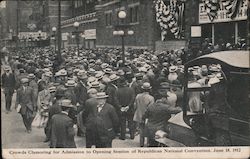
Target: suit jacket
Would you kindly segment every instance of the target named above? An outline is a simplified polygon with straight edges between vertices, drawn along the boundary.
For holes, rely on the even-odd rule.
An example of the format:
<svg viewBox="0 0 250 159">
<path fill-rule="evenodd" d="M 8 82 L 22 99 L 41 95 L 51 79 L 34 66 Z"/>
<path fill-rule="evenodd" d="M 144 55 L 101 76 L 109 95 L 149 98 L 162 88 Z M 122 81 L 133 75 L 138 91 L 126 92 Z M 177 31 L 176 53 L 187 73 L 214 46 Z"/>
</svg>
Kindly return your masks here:
<svg viewBox="0 0 250 159">
<path fill-rule="evenodd" d="M 80 104 L 80 108 L 79 112 L 83 110 L 84 108 L 85 103 L 88 97 L 87 90 L 87 88 L 80 82 L 76 85 L 75 90 L 76 98 L 76 102 Z"/>
<path fill-rule="evenodd" d="M 29 86 L 33 89 L 34 97 L 36 97 L 37 100 L 38 92 L 38 85 L 36 81 L 35 80 L 31 80 L 33 81 L 30 81 Z"/>
<path fill-rule="evenodd" d="M 105 93 L 106 91 L 107 96 L 108 94 L 109 96 L 107 100 L 107 104 L 108 103 L 112 105 L 115 106 L 115 98 L 114 100 L 115 94 L 116 89 L 117 91 L 117 86 L 116 86 L 113 84 L 108 84 Z"/>
<path fill-rule="evenodd" d="M 35 100 L 35 99 L 32 88 L 28 86 L 27 86 L 25 90 L 23 89 L 25 88 L 21 87 L 17 90 L 16 105 L 16 107 L 19 103 L 21 105 L 21 109 L 20 112 L 23 116 L 24 115 L 28 112 L 27 111 L 33 112 L 35 108 L 36 105 Z"/>
<path fill-rule="evenodd" d="M 131 88 L 126 86 L 124 87 L 118 88 L 115 93 L 115 104 L 117 110 L 118 108 L 119 112 L 121 107 L 129 106 L 129 110 L 128 111 L 129 113 L 133 113 L 134 111 L 134 105 L 135 93 L 133 89 L 134 88 Z"/>
<path fill-rule="evenodd" d="M 160 100 L 157 100 L 153 105 L 149 106 L 143 117 L 143 119 L 148 118 L 147 129 L 148 127 L 148 135 L 150 138 L 154 138 L 154 135 L 157 130 L 164 130 L 165 125 L 170 118 L 171 118 L 171 114 L 175 114 L 181 111 L 181 108 L 179 107 L 172 107 L 169 105 L 164 103 Z"/>
<path fill-rule="evenodd" d="M 143 122 L 142 118 L 146 111 L 149 106 L 153 104 L 155 100 L 154 101 L 154 97 L 147 93 L 141 93 L 137 95 L 135 101 L 135 106 L 136 110 L 135 111 L 133 120 L 140 123 L 144 123 Z"/>
<path fill-rule="evenodd" d="M 67 91 L 66 89 L 64 96 L 65 94 L 65 98 L 71 100 L 71 103 L 74 105 L 76 105 L 77 101 L 77 97 L 75 93 L 75 89 L 74 91 L 75 88 L 67 88 Z"/>
<path fill-rule="evenodd" d="M 76 148 L 76 145 L 74 139 L 75 132 L 74 131 L 73 124 L 74 126 L 73 121 L 68 115 L 61 112 L 62 113 L 56 114 L 52 117 L 51 123 L 52 121 L 52 126 L 51 143 L 50 147 L 53 148 Z"/>
<path fill-rule="evenodd" d="M 9 87 L 14 89 L 16 84 L 16 82 L 15 77 L 13 73 L 10 73 L 8 77 L 6 73 L 5 72 L 2 76 L 2 87 L 4 88 Z"/>
<path fill-rule="evenodd" d="M 118 132 L 119 120 L 115 110 L 113 106 L 107 103 L 103 106 L 103 107 L 101 111 L 99 112 L 97 112 L 96 124 L 97 126 L 97 132 L 99 139 L 103 142 L 108 142 L 113 139 L 115 138 L 115 132 Z"/>
</svg>

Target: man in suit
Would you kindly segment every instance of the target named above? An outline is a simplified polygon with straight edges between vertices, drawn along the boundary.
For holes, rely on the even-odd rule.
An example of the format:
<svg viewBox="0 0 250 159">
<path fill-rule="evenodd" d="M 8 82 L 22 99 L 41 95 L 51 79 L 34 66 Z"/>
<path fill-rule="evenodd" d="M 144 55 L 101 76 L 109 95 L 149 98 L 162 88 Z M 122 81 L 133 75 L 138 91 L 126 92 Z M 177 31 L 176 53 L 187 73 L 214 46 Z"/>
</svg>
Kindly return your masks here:
<svg viewBox="0 0 250 159">
<path fill-rule="evenodd" d="M 89 90 L 88 91 L 89 99 L 86 101 L 85 106 L 86 106 L 85 109 L 82 114 L 82 118 L 84 125 L 85 123 L 86 129 L 86 148 L 90 148 L 94 145 L 96 145 L 96 140 L 97 136 L 96 129 L 97 129 L 96 127 L 97 109 L 97 107 L 98 103 L 96 98 L 97 92 L 97 90 L 93 88 Z"/>
<path fill-rule="evenodd" d="M 75 88 L 76 102 L 77 102 L 76 106 L 77 106 L 78 119 L 78 129 L 77 136 L 83 136 L 84 134 L 84 130 L 82 126 L 80 125 L 83 125 L 82 120 L 80 120 L 82 113 L 85 109 L 85 103 L 88 97 L 86 83 L 87 82 L 86 79 L 88 78 L 86 72 L 84 70 L 80 70 L 77 74 L 78 81 Z"/>
<path fill-rule="evenodd" d="M 133 139 L 134 139 L 134 131 L 135 129 L 133 120 L 134 112 L 134 105 L 135 93 L 133 89 L 133 88 L 128 87 L 125 79 L 121 79 L 120 82 L 120 87 L 116 90 L 115 95 L 115 103 L 119 110 L 117 111 L 120 118 L 120 129 L 121 133 L 120 138 L 121 140 L 125 140 L 126 128 L 126 123 L 128 120 L 128 125 L 130 133 L 130 138 Z"/>
<path fill-rule="evenodd" d="M 6 104 L 5 103 L 6 109 L 6 114 L 7 114 L 11 111 L 11 107 L 12 97 L 15 89 L 16 83 L 15 77 L 13 73 L 11 73 L 9 65 L 8 67 L 7 65 L 4 69 L 5 72 L 3 73 L 2 78 L 2 87 L 4 91 L 5 96 L 5 100 Z"/>
<path fill-rule="evenodd" d="M 17 109 L 22 116 L 24 124 L 28 133 L 32 132 L 31 131 L 31 124 L 33 120 L 34 116 L 34 113 L 37 109 L 35 101 L 35 99 L 32 88 L 28 86 L 29 79 L 28 78 L 24 78 L 22 79 L 21 80 L 21 86 L 17 91 L 16 103 L 16 107 Z M 20 108 L 20 112 L 18 109 L 18 108 Z"/>
<path fill-rule="evenodd" d="M 97 130 L 96 147 L 97 148 L 105 148 L 112 147 L 112 141 L 115 137 L 115 135 L 117 131 L 119 123 L 117 114 L 113 106 L 105 102 L 108 96 L 105 92 L 99 92 L 101 93 L 97 93 L 96 98 L 98 103 L 97 108 L 96 126 Z"/>
<path fill-rule="evenodd" d="M 62 110 L 59 114 L 55 114 L 52 118 L 51 123 L 52 123 L 52 127 L 50 148 L 76 148 L 76 143 L 75 145 L 74 137 L 75 133 L 73 120 L 69 117 L 69 115 L 70 109 L 74 107 L 71 103 L 71 101 L 67 99 L 65 99 L 61 101 L 61 106 Z"/>
<path fill-rule="evenodd" d="M 146 127 L 148 131 L 148 141 L 149 147 L 157 147 L 158 144 L 157 143 L 154 138 L 155 138 L 155 132 L 158 130 L 162 130 L 164 131 L 165 126 L 167 122 L 171 117 L 171 114 L 176 114 L 182 111 L 183 110 L 179 107 L 171 107 L 168 103 L 166 95 L 163 94 L 161 99 L 158 99 L 154 104 L 149 106 L 142 118 L 144 119 L 142 120 L 148 119 L 148 122 L 146 123 Z"/>
<path fill-rule="evenodd" d="M 44 142 L 46 142 L 50 141 L 51 135 L 51 124 L 52 126 L 51 120 L 53 116 L 53 115 L 61 113 L 62 109 L 61 111 L 61 102 L 63 99 L 65 90 L 61 88 L 58 88 L 55 93 L 55 98 L 56 98 L 54 102 L 53 102 L 51 107 L 49 108 L 49 112 L 48 121 L 46 125 L 45 130 L 46 138 Z"/>
</svg>

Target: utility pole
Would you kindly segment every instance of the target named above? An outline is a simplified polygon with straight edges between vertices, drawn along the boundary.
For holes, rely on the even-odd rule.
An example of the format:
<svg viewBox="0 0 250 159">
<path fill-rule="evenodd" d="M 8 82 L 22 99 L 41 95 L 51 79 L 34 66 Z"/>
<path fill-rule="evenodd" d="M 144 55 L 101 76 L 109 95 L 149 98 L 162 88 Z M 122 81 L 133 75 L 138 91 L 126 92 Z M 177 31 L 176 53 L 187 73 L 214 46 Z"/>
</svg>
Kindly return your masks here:
<svg viewBox="0 0 250 159">
<path fill-rule="evenodd" d="M 17 18 L 16 21 L 17 21 L 16 24 L 16 50 L 19 46 L 19 36 L 18 38 L 19 32 L 19 18 L 20 6 L 20 2 L 21 1 L 17 0 L 17 4 L 16 17 Z"/>
<path fill-rule="evenodd" d="M 62 39 L 61 34 L 61 0 L 58 0 L 58 29 L 57 33 L 58 41 L 57 39 L 58 43 L 58 46 L 57 44 L 58 48 L 58 54 L 57 52 L 58 56 L 58 59 L 60 63 L 62 62 L 61 51 L 61 43 Z"/>
</svg>

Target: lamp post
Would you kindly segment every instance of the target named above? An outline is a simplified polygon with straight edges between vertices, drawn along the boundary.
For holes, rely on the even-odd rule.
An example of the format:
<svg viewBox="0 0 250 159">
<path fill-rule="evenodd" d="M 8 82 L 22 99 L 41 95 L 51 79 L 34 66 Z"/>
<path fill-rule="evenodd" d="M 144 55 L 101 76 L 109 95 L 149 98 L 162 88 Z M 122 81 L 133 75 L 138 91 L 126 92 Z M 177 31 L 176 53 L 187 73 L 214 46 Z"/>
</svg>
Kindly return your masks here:
<svg viewBox="0 0 250 159">
<path fill-rule="evenodd" d="M 77 57 L 79 54 L 79 34 L 78 29 L 80 24 L 78 23 L 80 22 L 74 22 L 73 26 L 76 28 L 75 35 L 76 33 L 76 37 L 77 49 Z"/>
<path fill-rule="evenodd" d="M 115 27 L 115 31 L 113 31 L 113 35 L 115 36 L 119 36 L 121 37 L 122 49 L 122 56 L 123 66 L 125 62 L 125 44 L 124 42 L 125 36 L 132 35 L 134 34 L 134 31 L 132 30 L 128 30 L 130 26 L 131 25 L 119 24 L 121 25 L 116 25 Z M 123 11 L 119 11 L 118 14 L 118 18 L 122 20 L 126 18 L 127 15 L 125 11 L 121 10 Z"/>
<path fill-rule="evenodd" d="M 52 27 L 53 36 L 54 40 L 55 50 L 54 50 L 56 54 L 56 29 L 57 31 L 56 27 Z"/>
<path fill-rule="evenodd" d="M 41 35 L 42 31 L 40 29 L 38 32 L 38 41 L 39 39 L 38 44 L 40 48 L 41 46 Z"/>
</svg>

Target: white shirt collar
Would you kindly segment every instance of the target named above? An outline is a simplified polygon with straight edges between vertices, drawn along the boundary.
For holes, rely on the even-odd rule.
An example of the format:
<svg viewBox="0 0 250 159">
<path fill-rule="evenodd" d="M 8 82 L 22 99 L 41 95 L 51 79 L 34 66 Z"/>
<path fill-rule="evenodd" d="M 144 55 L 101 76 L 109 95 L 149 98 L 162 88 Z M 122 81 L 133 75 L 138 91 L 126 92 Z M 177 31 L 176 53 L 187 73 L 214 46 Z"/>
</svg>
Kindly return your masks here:
<svg viewBox="0 0 250 159">
<path fill-rule="evenodd" d="M 64 111 L 61 111 L 61 113 L 68 115 L 68 112 Z"/>
</svg>

